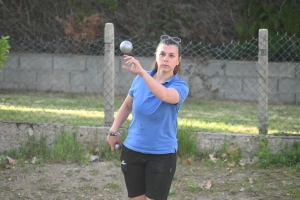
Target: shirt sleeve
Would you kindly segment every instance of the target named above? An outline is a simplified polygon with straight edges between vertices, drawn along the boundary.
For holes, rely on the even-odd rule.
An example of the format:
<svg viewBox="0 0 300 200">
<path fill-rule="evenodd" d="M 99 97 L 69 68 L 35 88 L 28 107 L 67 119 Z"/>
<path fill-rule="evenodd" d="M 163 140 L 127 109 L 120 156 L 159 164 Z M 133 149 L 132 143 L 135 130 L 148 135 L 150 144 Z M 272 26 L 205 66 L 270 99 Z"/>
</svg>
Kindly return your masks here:
<svg viewBox="0 0 300 200">
<path fill-rule="evenodd" d="M 172 85 L 171 87 L 177 90 L 178 94 L 179 92 L 180 99 L 178 103 L 178 106 L 181 106 L 187 97 L 189 92 L 189 87 L 187 83 L 185 81 L 181 80 L 182 81 L 178 81 L 173 84 Z"/>
<path fill-rule="evenodd" d="M 129 90 L 128 93 L 131 97 L 134 97 L 134 92 L 136 88 L 136 84 L 137 86 L 136 81 L 137 83 L 138 76 L 136 76 L 133 81 Z"/>
</svg>

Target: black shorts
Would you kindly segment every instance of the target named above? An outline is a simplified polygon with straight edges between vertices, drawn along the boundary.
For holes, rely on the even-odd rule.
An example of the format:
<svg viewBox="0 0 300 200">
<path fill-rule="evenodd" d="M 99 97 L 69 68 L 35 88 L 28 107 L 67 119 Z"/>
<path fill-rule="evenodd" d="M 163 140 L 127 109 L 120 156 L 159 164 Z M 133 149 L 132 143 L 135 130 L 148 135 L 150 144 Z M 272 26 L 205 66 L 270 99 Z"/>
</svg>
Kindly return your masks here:
<svg viewBox="0 0 300 200">
<path fill-rule="evenodd" d="M 129 198 L 137 197 L 144 194 L 149 198 L 157 200 L 163 200 L 167 199 L 176 167 L 177 158 L 176 153 L 158 155 L 152 154 L 145 154 L 133 151 L 123 146 L 120 161 L 121 159 L 121 168 L 124 176 Z"/>
</svg>

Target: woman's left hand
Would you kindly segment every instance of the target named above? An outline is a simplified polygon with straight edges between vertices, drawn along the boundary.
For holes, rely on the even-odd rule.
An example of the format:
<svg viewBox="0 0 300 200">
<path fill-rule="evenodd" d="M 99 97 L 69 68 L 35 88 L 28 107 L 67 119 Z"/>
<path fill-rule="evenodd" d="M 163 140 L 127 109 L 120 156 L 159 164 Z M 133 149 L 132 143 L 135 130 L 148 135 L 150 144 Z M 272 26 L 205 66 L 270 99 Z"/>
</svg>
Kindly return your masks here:
<svg viewBox="0 0 300 200">
<path fill-rule="evenodd" d="M 124 55 L 124 60 L 126 61 L 126 65 L 125 65 L 121 67 L 135 74 L 141 75 L 145 71 L 141 65 L 140 65 L 139 61 L 134 58 L 134 57 L 126 55 Z M 130 65 L 132 66 L 129 66 Z"/>
</svg>

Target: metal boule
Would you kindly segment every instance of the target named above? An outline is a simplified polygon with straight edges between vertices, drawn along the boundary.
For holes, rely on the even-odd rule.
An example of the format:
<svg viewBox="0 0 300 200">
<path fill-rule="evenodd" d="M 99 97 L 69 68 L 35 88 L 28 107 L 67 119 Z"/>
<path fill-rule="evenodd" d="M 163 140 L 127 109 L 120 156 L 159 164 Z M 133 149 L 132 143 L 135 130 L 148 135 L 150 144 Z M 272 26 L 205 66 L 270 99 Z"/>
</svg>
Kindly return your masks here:
<svg viewBox="0 0 300 200">
<path fill-rule="evenodd" d="M 127 40 L 124 40 L 120 45 L 120 50 L 125 54 L 127 54 L 131 52 L 133 48 L 133 46 L 131 42 Z"/>
<path fill-rule="evenodd" d="M 115 145 L 115 151 L 117 151 L 121 150 L 121 145 L 117 143 Z"/>
</svg>

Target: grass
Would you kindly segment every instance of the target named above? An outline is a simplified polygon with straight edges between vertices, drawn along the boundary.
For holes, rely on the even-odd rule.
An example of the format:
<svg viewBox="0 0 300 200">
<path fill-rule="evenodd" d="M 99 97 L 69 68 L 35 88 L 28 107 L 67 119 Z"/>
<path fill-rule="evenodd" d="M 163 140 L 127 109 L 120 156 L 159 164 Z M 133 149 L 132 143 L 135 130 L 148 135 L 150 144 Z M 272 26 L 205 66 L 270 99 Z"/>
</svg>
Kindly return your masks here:
<svg viewBox="0 0 300 200">
<path fill-rule="evenodd" d="M 188 185 L 188 190 L 191 192 L 198 192 L 202 190 L 202 189 L 198 183 L 192 182 Z"/>
<path fill-rule="evenodd" d="M 300 144 L 295 144 L 293 149 L 283 153 L 271 154 L 267 146 L 266 141 L 262 139 L 260 141 L 261 150 L 258 154 L 260 161 L 257 165 L 242 167 L 237 165 L 229 170 L 226 164 L 232 161 L 238 162 L 241 158 L 239 154 L 234 155 L 225 162 L 219 160 L 215 163 L 208 159 L 208 156 L 195 150 L 196 145 L 195 134 L 186 129 L 179 132 L 179 141 L 182 151 L 177 153 L 181 157 L 178 161 L 178 165 L 171 189 L 169 190 L 170 199 L 196 199 L 200 196 L 220 198 L 219 194 L 228 194 L 231 199 L 239 199 L 240 189 L 244 188 L 246 194 L 259 199 L 285 199 L 286 196 L 296 199 L 300 198 L 299 186 L 298 182 L 299 176 L 299 170 Z M 112 172 L 103 176 L 104 172 L 110 171 L 121 164 L 108 165 L 102 172 L 96 162 L 96 168 L 88 168 L 87 173 L 81 174 L 84 170 L 83 166 L 89 163 L 89 159 L 86 155 L 93 152 L 94 142 L 90 141 L 78 140 L 76 136 L 76 131 L 70 132 L 63 131 L 61 134 L 56 134 L 53 146 L 46 146 L 46 136 L 42 136 L 38 138 L 30 136 L 27 144 L 23 145 L 19 148 L 0 153 L 0 158 L 8 156 L 19 160 L 18 166 L 0 175 L 0 181 L 8 180 L 12 177 L 18 177 L 14 173 L 20 173 L 19 177 L 24 177 L 24 173 L 29 174 L 26 170 L 32 170 L 35 172 L 29 177 L 38 177 L 38 181 L 28 183 L 37 186 L 35 190 L 39 193 L 30 193 L 30 197 L 20 189 L 20 191 L 13 193 L 13 187 L 9 188 L 1 187 L 0 192 L 5 192 L 19 199 L 26 199 L 31 198 L 36 195 L 36 200 L 41 198 L 38 194 L 51 197 L 58 195 L 55 199 L 65 199 L 73 197 L 76 199 L 87 199 L 86 195 L 94 195 L 90 199 L 100 195 L 108 195 L 102 199 L 108 199 L 114 196 L 117 200 L 122 194 L 122 186 L 119 181 L 120 172 Z M 52 167 L 47 167 L 40 171 L 34 169 L 47 164 L 53 164 L 56 163 L 77 163 L 75 171 L 73 167 L 62 170 L 60 166 L 54 173 L 59 173 L 63 172 L 63 179 L 72 178 L 78 180 L 74 186 L 72 182 L 61 181 L 61 184 L 52 182 L 51 175 L 49 180 L 49 174 L 43 171 L 47 169 L 52 169 Z M 108 145 L 103 143 L 103 147 L 96 153 L 106 160 L 116 160 L 120 157 L 120 152 L 112 153 Z M 202 189 L 201 185 L 209 180 L 212 181 L 212 189 Z M 33 165 L 24 165 L 24 161 L 30 161 L 32 157 L 36 157 L 38 162 Z M 7 168 L 8 163 L 1 159 L 0 168 Z M 185 157 L 193 158 L 194 162 L 187 163 L 183 162 Z M 222 152 L 218 152 L 219 155 L 228 148 L 229 144 L 224 143 Z M 70 188 L 72 192 L 68 193 L 62 186 Z M 55 171 L 50 170 L 52 174 Z M 7 175 L 11 172 L 12 175 Z M 85 176 L 89 174 L 92 176 Z M 67 186 L 63 184 L 68 183 Z M 103 184 L 101 187 L 99 183 Z"/>
<path fill-rule="evenodd" d="M 76 131 L 71 132 L 61 131 L 63 132 L 55 136 L 53 147 L 46 144 L 47 138 L 45 135 L 41 135 L 38 139 L 34 136 L 28 136 L 28 141 L 26 144 L 22 144 L 19 148 L 14 148 L 4 152 L 0 153 L 0 168 L 4 168 L 10 165 L 8 161 L 7 156 L 19 161 L 19 163 L 33 162 L 33 157 L 35 164 L 43 165 L 47 163 L 76 163 L 85 165 L 89 163 L 91 155 L 97 155 L 100 160 L 118 160 L 121 152 L 111 152 L 109 145 L 107 145 L 106 141 L 95 138 L 90 141 L 82 140 L 78 140 Z M 220 152 L 216 152 L 215 157 L 218 158 L 216 163 L 209 159 L 208 153 L 200 152 L 197 149 L 196 138 L 196 134 L 187 130 L 183 131 L 179 131 L 178 140 L 180 148 L 178 152 L 179 162 L 189 161 L 186 163 L 191 163 L 195 160 L 202 160 L 204 166 L 214 166 L 217 164 L 220 166 L 227 167 L 227 163 L 235 162 L 237 164 L 242 158 L 240 150 L 231 153 L 226 157 L 227 162 L 222 162 L 222 154 L 226 153 L 230 145 L 224 142 L 222 150 Z M 281 167 L 290 167 L 296 170 L 300 170 L 300 143 L 295 142 L 291 149 L 287 149 L 283 152 L 279 152 L 275 154 L 267 147 L 267 141 L 260 137 L 259 141 L 260 145 L 260 150 L 255 154 L 260 160 L 257 164 L 257 166 L 265 168 L 270 166 Z M 184 174 L 189 175 L 193 174 L 193 171 L 186 170 Z M 127 137 L 123 133 L 122 137 Z M 116 165 L 120 165 L 119 161 Z"/>
<path fill-rule="evenodd" d="M 18 160 L 18 163 L 32 162 L 35 157 L 35 164 L 43 165 L 47 163 L 71 163 L 88 164 L 90 159 L 85 156 L 88 154 L 88 148 L 85 147 L 85 141 L 78 141 L 76 132 L 67 132 L 64 131 L 60 134 L 56 135 L 53 146 L 50 146 L 46 144 L 47 137 L 42 134 L 38 140 L 35 136 L 28 136 L 28 141 L 26 144 L 22 144 L 19 148 L 14 148 L 0 154 L 1 155 L 6 157 L 7 156 L 12 158 Z M 4 167 L 9 164 L 4 160 L 0 163 L 0 167 Z"/>
<path fill-rule="evenodd" d="M 35 123 L 51 123 L 77 125 L 98 126 L 104 126 L 104 100 L 102 96 L 98 95 L 85 95 L 73 94 L 51 93 L 32 93 L 22 94 L 0 94 L 0 120 L 5 121 L 9 121 Z M 217 101 L 213 100 L 208 101 L 190 98 L 188 98 L 181 108 L 179 114 L 179 127 L 191 130 L 207 132 L 220 132 L 241 133 L 258 134 L 258 126 L 258 110 L 256 102 Z M 270 104 L 268 112 L 269 120 L 268 133 L 300 133 L 300 107 L 296 105 Z M 122 102 L 125 97 L 116 97 L 114 108 L 116 113 Z M 128 127 L 130 122 L 131 116 L 122 126 Z"/>
<path fill-rule="evenodd" d="M 77 138 L 77 134 L 75 131 L 71 133 L 65 132 L 63 130 L 63 132 L 59 134 L 55 137 L 54 144 L 54 148 L 50 148 L 49 151 L 49 160 L 51 160 L 51 162 L 58 163 L 62 162 L 71 163 L 77 163 L 86 164 L 90 161 L 86 157 L 87 153 L 88 155 L 88 150 L 89 149 L 85 148 L 85 144 L 84 141 L 78 141 Z"/>
<path fill-rule="evenodd" d="M 11 165 L 6 158 L 6 156 L 18 161 L 18 163 L 32 163 L 34 158 L 34 164 L 44 165 L 46 164 L 61 163 L 76 163 L 82 165 L 87 165 L 90 161 L 90 155 L 98 156 L 99 160 L 115 160 L 120 157 L 120 151 L 116 152 L 111 152 L 110 148 L 104 140 L 100 140 L 95 137 L 93 141 L 98 141 L 96 142 L 83 140 L 78 140 L 76 130 L 72 132 L 63 131 L 55 136 L 53 146 L 47 145 L 47 136 L 42 135 L 38 138 L 35 136 L 28 136 L 28 140 L 27 143 L 23 144 L 18 148 L 13 148 L 7 151 L 0 153 L 0 168 L 5 168 Z M 67 174 L 70 176 L 73 174 Z"/>
<path fill-rule="evenodd" d="M 118 185 L 118 184 L 114 182 L 109 182 L 111 183 L 106 183 L 104 187 L 106 190 L 113 190 L 118 191 L 120 189 L 120 185 Z"/>
<path fill-rule="evenodd" d="M 286 148 L 284 152 L 279 152 L 275 154 L 273 154 L 269 148 L 267 146 L 267 141 L 263 139 L 260 138 L 259 141 L 260 146 L 260 150 L 257 154 L 258 158 L 261 160 L 258 164 L 258 166 L 263 167 L 275 166 L 278 167 L 292 167 L 298 170 L 300 170 L 300 143 L 294 143 L 290 149 Z"/>
</svg>

